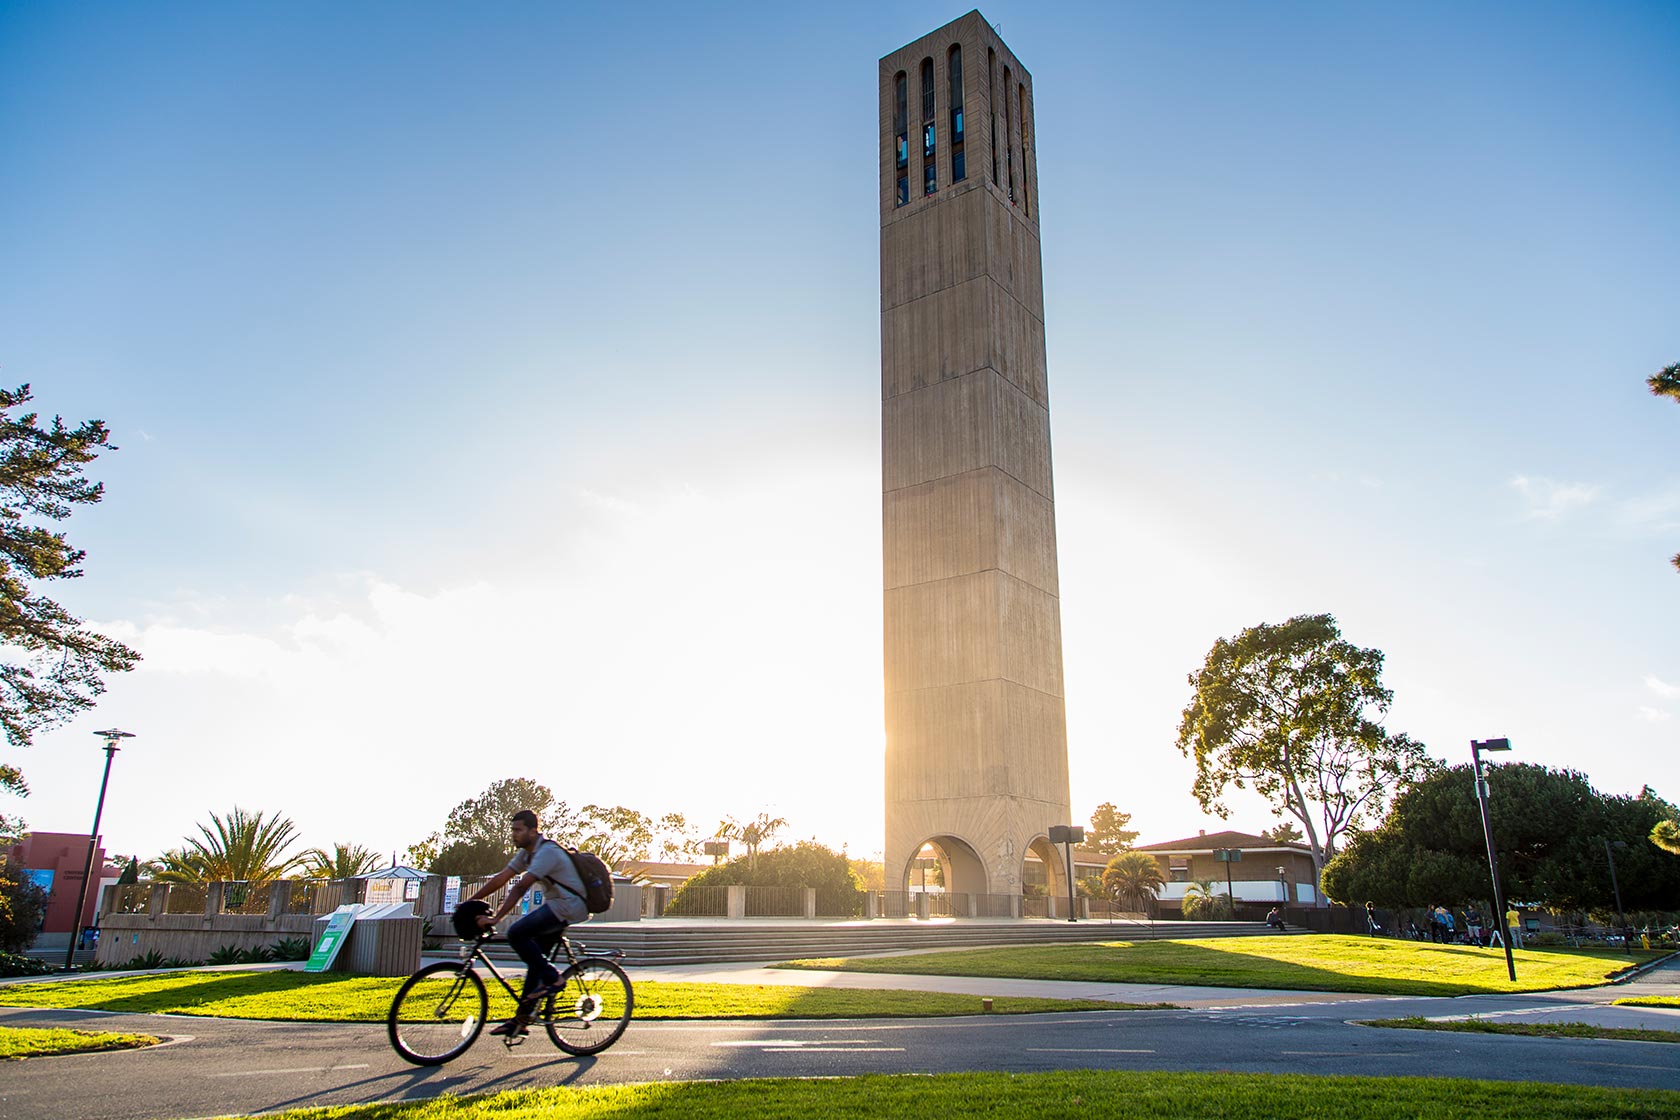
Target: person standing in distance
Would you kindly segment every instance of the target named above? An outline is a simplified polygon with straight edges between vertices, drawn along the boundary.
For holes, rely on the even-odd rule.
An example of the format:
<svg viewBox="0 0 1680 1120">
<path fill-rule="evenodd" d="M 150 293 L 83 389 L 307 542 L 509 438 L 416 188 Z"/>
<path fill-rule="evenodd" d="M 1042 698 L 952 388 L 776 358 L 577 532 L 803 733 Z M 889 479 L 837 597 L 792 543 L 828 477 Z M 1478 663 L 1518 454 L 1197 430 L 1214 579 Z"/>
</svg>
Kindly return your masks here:
<svg viewBox="0 0 1680 1120">
<path fill-rule="evenodd" d="M 491 1030 L 491 1034 L 525 1034 L 530 1013 L 546 998 L 560 989 L 559 973 L 546 955 L 568 925 L 590 918 L 584 885 L 568 853 L 556 842 L 541 835 L 538 818 L 532 810 L 522 809 L 511 816 L 510 838 L 516 850 L 505 868 L 485 883 L 468 901 L 484 899 L 519 875 L 494 914 L 479 917 L 480 925 L 488 929 L 514 910 L 523 896 L 534 886 L 542 885 L 543 902 L 508 927 L 507 941 L 528 968 L 517 1016 Z"/>
</svg>

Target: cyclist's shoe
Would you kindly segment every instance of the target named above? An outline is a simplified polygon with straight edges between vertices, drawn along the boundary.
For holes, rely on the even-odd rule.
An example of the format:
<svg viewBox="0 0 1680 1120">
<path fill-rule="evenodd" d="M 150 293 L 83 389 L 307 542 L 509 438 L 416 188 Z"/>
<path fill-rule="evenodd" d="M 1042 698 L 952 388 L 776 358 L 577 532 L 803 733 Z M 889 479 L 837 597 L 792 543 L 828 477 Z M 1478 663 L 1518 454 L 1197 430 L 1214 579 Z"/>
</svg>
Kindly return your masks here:
<svg viewBox="0 0 1680 1120">
<path fill-rule="evenodd" d="M 529 1034 L 530 1026 L 524 1016 L 516 1016 L 490 1029 L 488 1034 L 510 1038 L 519 1038 Z"/>
<path fill-rule="evenodd" d="M 562 991 L 565 985 L 557 979 L 549 983 L 538 986 L 528 991 L 521 1003 L 533 1008 L 540 1006 L 544 1000 Z"/>
</svg>

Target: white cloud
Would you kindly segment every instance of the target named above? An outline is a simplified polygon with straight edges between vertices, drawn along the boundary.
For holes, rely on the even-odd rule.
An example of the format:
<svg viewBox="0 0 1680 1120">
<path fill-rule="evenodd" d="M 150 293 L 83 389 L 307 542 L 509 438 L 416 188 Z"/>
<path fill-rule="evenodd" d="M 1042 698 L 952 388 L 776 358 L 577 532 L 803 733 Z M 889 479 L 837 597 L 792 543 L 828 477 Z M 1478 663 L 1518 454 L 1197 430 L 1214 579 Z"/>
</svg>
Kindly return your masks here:
<svg viewBox="0 0 1680 1120">
<path fill-rule="evenodd" d="M 1573 511 L 1591 504 L 1598 498 L 1601 488 L 1587 483 L 1562 483 L 1543 477 L 1518 475 L 1510 483 L 1525 505 L 1524 518 L 1540 520 L 1556 520 Z"/>
<path fill-rule="evenodd" d="M 1664 722 L 1671 718 L 1671 713 L 1666 711 L 1645 706 L 1640 706 L 1637 711 L 1646 722 L 1657 723 Z"/>
<path fill-rule="evenodd" d="M 1648 675 L 1643 679 L 1646 686 L 1657 695 L 1666 698 L 1680 697 L 1680 686 L 1673 685 L 1665 682 L 1653 675 Z"/>
</svg>

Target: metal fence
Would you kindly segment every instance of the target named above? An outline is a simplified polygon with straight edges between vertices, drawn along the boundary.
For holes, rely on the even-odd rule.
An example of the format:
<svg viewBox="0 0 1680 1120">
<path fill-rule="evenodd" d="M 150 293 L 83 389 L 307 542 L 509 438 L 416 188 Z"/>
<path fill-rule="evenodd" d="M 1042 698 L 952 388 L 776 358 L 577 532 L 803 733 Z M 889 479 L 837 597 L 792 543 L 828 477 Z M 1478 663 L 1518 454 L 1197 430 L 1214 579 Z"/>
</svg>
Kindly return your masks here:
<svg viewBox="0 0 1680 1120">
<path fill-rule="evenodd" d="M 815 893 L 815 915 L 820 918 L 849 918 L 862 916 L 864 911 L 866 892 L 855 889 L 818 888 Z"/>
<path fill-rule="evenodd" d="M 802 886 L 747 886 L 744 890 L 745 912 L 746 917 L 805 917 L 806 888 Z"/>
<path fill-rule="evenodd" d="M 720 918 L 728 916 L 728 886 L 694 886 L 680 887 L 665 910 L 665 917 L 715 917 Z"/>
<path fill-rule="evenodd" d="M 151 889 L 151 883 L 135 883 L 118 886 L 114 896 L 112 913 L 123 914 L 134 914 L 148 912 Z"/>
<path fill-rule="evenodd" d="M 292 884 L 292 889 L 286 912 L 290 914 L 321 914 L 330 913 L 346 901 L 344 887 L 339 881 L 322 879 L 297 881 Z"/>
<path fill-rule="evenodd" d="M 222 882 L 222 913 L 240 915 L 266 915 L 269 910 L 273 887 L 272 883 L 253 884 L 241 881 Z"/>
<path fill-rule="evenodd" d="M 204 914 L 206 907 L 206 885 L 201 883 L 175 883 L 169 885 L 164 907 L 164 913 L 173 914 Z"/>
</svg>

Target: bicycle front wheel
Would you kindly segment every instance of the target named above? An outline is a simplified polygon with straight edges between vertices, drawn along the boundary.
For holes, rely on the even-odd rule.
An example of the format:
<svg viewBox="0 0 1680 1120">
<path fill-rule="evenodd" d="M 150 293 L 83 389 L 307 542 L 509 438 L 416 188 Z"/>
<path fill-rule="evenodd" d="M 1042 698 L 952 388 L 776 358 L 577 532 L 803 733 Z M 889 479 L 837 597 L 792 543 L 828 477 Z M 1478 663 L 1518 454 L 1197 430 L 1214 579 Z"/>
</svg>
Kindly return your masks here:
<svg viewBox="0 0 1680 1120">
<path fill-rule="evenodd" d="M 627 975 L 614 963 L 606 959 L 584 958 L 562 975 L 563 989 L 546 1002 L 544 1016 L 548 1034 L 555 1045 L 567 1053 L 580 1056 L 598 1053 L 616 1042 L 628 1025 L 633 1010 L 633 991 Z"/>
<path fill-rule="evenodd" d="M 434 1066 L 453 1060 L 469 1048 L 483 1029 L 489 1003 L 485 985 L 474 969 L 455 962 L 442 962 L 422 968 L 405 981 L 394 998 L 388 1017 L 388 1033 L 392 1046 L 403 1059 L 419 1065 Z"/>
</svg>

